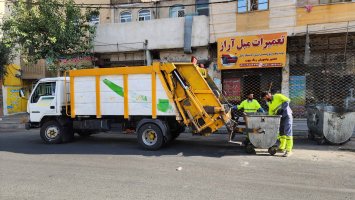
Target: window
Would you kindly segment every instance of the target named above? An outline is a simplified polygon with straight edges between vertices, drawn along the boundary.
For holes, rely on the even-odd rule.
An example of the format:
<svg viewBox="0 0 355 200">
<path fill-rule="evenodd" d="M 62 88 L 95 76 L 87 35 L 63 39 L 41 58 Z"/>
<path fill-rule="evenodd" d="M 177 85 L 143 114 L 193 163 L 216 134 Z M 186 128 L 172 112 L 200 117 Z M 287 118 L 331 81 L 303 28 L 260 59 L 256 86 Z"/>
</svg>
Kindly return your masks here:
<svg viewBox="0 0 355 200">
<path fill-rule="evenodd" d="M 269 1 L 267 0 L 238 0 L 238 13 L 242 13 L 254 11 L 260 10 L 258 11 L 267 10 L 268 10 L 269 6 Z"/>
<path fill-rule="evenodd" d="M 130 22 L 132 21 L 132 15 L 130 11 L 123 11 L 125 12 L 121 12 L 120 17 L 120 21 L 121 23 Z"/>
<path fill-rule="evenodd" d="M 209 16 L 209 0 L 196 0 L 196 11 L 198 14 L 199 15 L 204 15 Z"/>
<path fill-rule="evenodd" d="M 170 8 L 170 14 L 169 12 L 170 18 L 180 17 L 184 17 L 185 16 L 185 12 L 184 7 L 183 5 L 175 5 L 171 7 Z"/>
<path fill-rule="evenodd" d="M 89 21 L 90 25 L 95 25 L 99 24 L 100 19 L 98 14 L 96 15 L 92 15 L 90 18 L 90 23 Z"/>
<path fill-rule="evenodd" d="M 151 14 L 150 10 L 140 10 L 138 14 L 138 17 L 139 21 L 146 21 L 151 19 Z"/>
<path fill-rule="evenodd" d="M 52 97 L 55 96 L 55 91 L 56 83 L 54 82 L 48 82 L 46 83 L 42 83 L 38 84 L 38 85 L 33 93 L 32 97 L 31 98 L 31 103 L 37 103 L 40 98 L 40 97 L 44 96 L 48 97 Z"/>
</svg>

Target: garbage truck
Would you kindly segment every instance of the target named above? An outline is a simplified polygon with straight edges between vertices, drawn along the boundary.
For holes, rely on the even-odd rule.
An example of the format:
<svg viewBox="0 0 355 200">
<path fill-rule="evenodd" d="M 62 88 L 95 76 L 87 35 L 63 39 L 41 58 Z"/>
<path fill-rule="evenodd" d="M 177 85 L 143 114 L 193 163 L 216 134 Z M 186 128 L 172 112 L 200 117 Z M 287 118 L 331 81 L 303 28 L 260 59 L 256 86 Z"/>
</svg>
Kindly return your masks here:
<svg viewBox="0 0 355 200">
<path fill-rule="evenodd" d="M 74 133 L 84 136 L 99 132 L 133 130 L 137 133 L 138 142 L 144 149 L 157 150 L 177 137 L 184 130 L 186 126 L 191 127 L 193 134 L 208 135 L 215 132 L 220 128 L 230 122 L 231 118 L 230 109 L 227 105 L 223 105 L 219 99 L 219 93 L 212 81 L 207 81 L 207 73 L 202 73 L 198 66 L 191 63 L 161 63 L 157 62 L 149 66 L 83 69 L 79 70 L 70 70 L 64 77 L 46 78 L 39 80 L 29 97 L 27 111 L 29 115 L 29 121 L 26 125 L 26 129 L 40 128 L 40 136 L 45 143 L 53 144 L 67 142 L 73 139 Z"/>
</svg>

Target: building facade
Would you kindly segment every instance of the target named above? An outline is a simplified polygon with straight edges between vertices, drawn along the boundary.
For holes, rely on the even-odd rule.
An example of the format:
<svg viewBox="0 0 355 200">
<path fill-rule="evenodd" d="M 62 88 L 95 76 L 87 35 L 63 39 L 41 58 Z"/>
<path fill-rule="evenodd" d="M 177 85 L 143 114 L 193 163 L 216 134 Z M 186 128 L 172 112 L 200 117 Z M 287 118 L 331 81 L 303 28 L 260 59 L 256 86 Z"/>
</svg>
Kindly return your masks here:
<svg viewBox="0 0 355 200">
<path fill-rule="evenodd" d="M 355 55 L 354 50 L 355 42 L 355 2 L 351 0 L 233 0 L 229 1 L 217 0 L 171 0 L 167 1 L 135 0 L 76 0 L 77 5 L 85 7 L 96 7 L 101 11 L 99 15 L 92 18 L 92 23 L 97 26 L 97 33 L 94 44 L 93 52 L 96 58 L 95 65 L 99 67 L 150 65 L 152 61 L 188 62 L 195 57 L 208 68 L 209 74 L 224 93 L 233 103 L 239 103 L 248 91 L 253 91 L 258 99 L 261 91 L 268 90 L 275 92 L 281 92 L 291 97 L 296 117 L 304 117 L 306 106 L 312 103 L 320 103 L 344 106 L 355 83 L 354 78 Z M 265 67 L 262 63 L 258 67 L 227 69 L 220 69 L 217 64 L 222 61 L 218 56 L 220 51 L 218 41 L 222 38 L 244 37 L 286 33 L 285 63 L 281 66 L 273 67 Z M 36 79 L 48 76 L 45 67 L 45 63 L 38 63 L 36 67 L 23 65 L 21 71 L 22 85 L 30 85 Z"/>
<path fill-rule="evenodd" d="M 355 1 L 349 0 L 267 0 L 263 1 L 242 0 L 233 2 L 234 6 L 221 3 L 219 10 L 211 8 L 212 12 L 210 21 L 216 22 L 211 24 L 211 44 L 219 38 L 271 34 L 286 32 L 287 36 L 286 64 L 281 67 L 270 68 L 260 67 L 244 69 L 219 70 L 215 67 L 210 68 L 212 75 L 217 79 L 221 78 L 222 87 L 229 98 L 237 103 L 244 98 L 246 92 L 252 90 L 258 98 L 261 91 L 268 90 L 275 92 L 281 92 L 291 97 L 291 104 L 295 117 L 305 117 L 306 105 L 317 104 L 327 104 L 350 109 L 351 105 L 346 103 L 351 97 L 351 92 L 355 87 L 355 45 L 354 41 L 355 31 Z M 218 62 L 216 51 L 212 57 L 214 65 Z M 235 27 L 229 22 L 234 21 Z M 233 11 L 235 16 L 230 15 Z"/>
<path fill-rule="evenodd" d="M 96 64 L 101 67 L 120 66 L 149 65 L 155 60 L 163 61 L 190 62 L 192 55 L 202 62 L 207 62 L 209 58 L 209 53 L 208 49 L 209 43 L 209 10 L 208 1 L 204 0 L 168 1 L 131 1 L 117 0 L 115 1 L 100 1 L 100 4 L 105 5 L 105 9 L 100 8 L 100 15 L 97 19 L 97 34 L 93 51 L 98 60 Z M 76 1 L 80 3 L 93 4 L 99 1 Z"/>
</svg>

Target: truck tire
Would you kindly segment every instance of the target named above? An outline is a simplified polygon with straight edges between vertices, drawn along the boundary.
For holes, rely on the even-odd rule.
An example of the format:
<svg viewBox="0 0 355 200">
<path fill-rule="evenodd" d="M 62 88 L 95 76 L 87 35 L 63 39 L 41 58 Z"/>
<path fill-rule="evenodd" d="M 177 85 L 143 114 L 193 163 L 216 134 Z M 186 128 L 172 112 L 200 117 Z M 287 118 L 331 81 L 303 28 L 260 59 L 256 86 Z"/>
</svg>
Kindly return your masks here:
<svg viewBox="0 0 355 200">
<path fill-rule="evenodd" d="M 40 131 L 40 135 L 43 141 L 48 144 L 58 144 L 63 142 L 63 139 L 65 130 L 63 126 L 59 123 L 56 121 L 46 121 L 42 126 Z"/>
<path fill-rule="evenodd" d="M 164 136 L 162 131 L 159 127 L 159 126 L 153 123 L 146 123 L 139 128 L 137 132 L 137 138 L 140 145 L 144 148 L 148 150 L 157 150 L 163 146 L 164 142 Z"/>
</svg>

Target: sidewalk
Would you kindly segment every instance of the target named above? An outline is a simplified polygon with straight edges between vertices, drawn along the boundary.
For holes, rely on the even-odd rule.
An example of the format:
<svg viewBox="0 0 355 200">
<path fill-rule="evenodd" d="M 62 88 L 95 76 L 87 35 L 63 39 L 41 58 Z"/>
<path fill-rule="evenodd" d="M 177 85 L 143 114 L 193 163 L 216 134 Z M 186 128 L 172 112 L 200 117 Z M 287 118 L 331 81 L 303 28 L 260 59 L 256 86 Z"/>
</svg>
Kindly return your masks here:
<svg viewBox="0 0 355 200">
<path fill-rule="evenodd" d="M 25 124 L 28 120 L 28 114 L 26 113 L 18 113 L 20 114 L 16 114 L 5 116 L 0 117 L 0 129 L 23 129 L 25 128 Z"/>
</svg>

